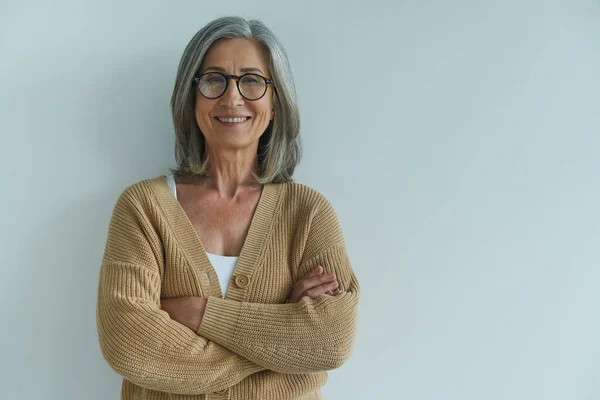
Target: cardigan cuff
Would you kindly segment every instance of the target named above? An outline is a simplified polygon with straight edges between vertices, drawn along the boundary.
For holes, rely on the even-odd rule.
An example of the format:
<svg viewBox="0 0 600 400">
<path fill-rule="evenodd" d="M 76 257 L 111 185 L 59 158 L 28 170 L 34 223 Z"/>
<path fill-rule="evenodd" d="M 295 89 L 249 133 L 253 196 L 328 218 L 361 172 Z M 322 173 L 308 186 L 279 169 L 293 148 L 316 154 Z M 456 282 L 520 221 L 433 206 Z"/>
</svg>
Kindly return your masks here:
<svg viewBox="0 0 600 400">
<path fill-rule="evenodd" d="M 223 346 L 227 347 L 235 342 L 235 335 L 238 325 L 239 318 L 241 314 L 242 303 L 236 301 L 224 299 L 216 297 L 208 297 L 204 313 L 203 318 L 198 329 L 197 334 L 205 338 L 213 341 Z"/>
</svg>

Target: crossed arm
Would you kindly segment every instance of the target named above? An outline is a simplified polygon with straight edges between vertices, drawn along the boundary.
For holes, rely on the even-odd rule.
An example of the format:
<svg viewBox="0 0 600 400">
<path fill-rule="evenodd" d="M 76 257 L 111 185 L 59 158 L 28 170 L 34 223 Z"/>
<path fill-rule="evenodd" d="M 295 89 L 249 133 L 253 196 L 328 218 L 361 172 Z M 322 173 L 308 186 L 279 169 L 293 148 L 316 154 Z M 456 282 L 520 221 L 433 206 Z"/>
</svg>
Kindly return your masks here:
<svg viewBox="0 0 600 400">
<path fill-rule="evenodd" d="M 180 323 L 197 332 L 203 318 L 208 298 L 200 297 L 187 296 L 183 297 L 161 299 L 161 309 L 165 311 L 169 314 L 170 318 Z M 297 303 L 302 297 L 307 296 L 314 300 L 324 294 L 333 294 L 332 291 L 337 289 L 339 285 L 336 277 L 334 273 L 328 274 L 323 274 L 323 267 L 319 265 L 312 270 L 303 278 L 295 283 L 293 290 L 286 303 Z"/>
<path fill-rule="evenodd" d="M 279 304 L 264 304 L 241 302 L 211 297 L 207 298 L 202 322 L 196 332 L 170 318 L 169 314 L 161 309 L 159 264 L 150 255 L 155 247 L 146 221 L 131 197 L 125 193 L 118 200 L 109 228 L 109 234 L 100 274 L 97 309 L 97 321 L 99 340 L 102 354 L 114 370 L 133 383 L 149 389 L 181 394 L 201 394 L 222 390 L 239 382 L 252 374 L 267 369 L 282 373 L 306 373 L 333 369 L 341 365 L 350 355 L 353 343 L 359 287 L 349 262 L 343 243 L 336 243 L 315 255 L 302 266 L 307 271 L 321 264 L 327 272 L 335 272 L 339 285 L 336 295 L 323 294 L 315 299 L 305 296 L 295 303 Z"/>
</svg>

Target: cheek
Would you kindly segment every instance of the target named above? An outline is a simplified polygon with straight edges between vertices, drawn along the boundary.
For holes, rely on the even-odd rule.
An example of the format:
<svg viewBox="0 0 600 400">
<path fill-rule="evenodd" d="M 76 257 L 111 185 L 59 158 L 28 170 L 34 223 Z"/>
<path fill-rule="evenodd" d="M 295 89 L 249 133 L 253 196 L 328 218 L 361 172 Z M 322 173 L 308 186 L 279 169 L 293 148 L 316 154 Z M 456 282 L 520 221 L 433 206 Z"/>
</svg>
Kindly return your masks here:
<svg viewBox="0 0 600 400">
<path fill-rule="evenodd" d="M 254 121 L 256 128 L 257 129 L 262 132 L 268 125 L 270 121 L 270 114 L 271 116 L 270 110 L 266 110 L 264 109 L 259 112 L 255 114 L 255 121 Z"/>
<path fill-rule="evenodd" d="M 262 123 L 264 122 L 268 124 L 271 118 L 272 112 L 272 106 L 271 106 L 269 101 L 264 102 L 266 103 L 260 105 L 255 111 L 255 113 L 257 117 L 257 121 L 261 122 Z"/>
<path fill-rule="evenodd" d="M 210 110 L 210 107 L 208 107 L 204 104 L 200 103 L 196 103 L 195 109 L 194 112 L 195 118 L 199 126 L 210 124 L 211 122 L 209 114 Z"/>
</svg>

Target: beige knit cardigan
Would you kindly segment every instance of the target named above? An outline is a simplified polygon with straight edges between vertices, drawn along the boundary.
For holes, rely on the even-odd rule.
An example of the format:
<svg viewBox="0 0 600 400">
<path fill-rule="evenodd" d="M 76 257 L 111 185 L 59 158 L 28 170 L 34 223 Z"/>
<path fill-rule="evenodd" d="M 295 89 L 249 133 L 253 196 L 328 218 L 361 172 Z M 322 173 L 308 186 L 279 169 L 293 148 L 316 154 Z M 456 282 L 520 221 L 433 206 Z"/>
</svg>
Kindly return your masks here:
<svg viewBox="0 0 600 400">
<path fill-rule="evenodd" d="M 277 400 L 296 399 L 322 399 L 320 389 L 327 380 L 327 371 L 341 366 L 351 355 L 354 345 L 359 289 L 359 284 L 351 266 L 338 220 L 332 206 L 323 195 L 305 185 L 295 182 L 265 184 L 225 297 L 222 293 L 217 276 L 190 221 L 170 189 L 164 176 L 141 181 L 126 188 L 118 198 L 110 222 L 107 242 L 100 270 L 97 304 L 97 328 L 101 352 L 110 366 L 123 377 L 121 400 L 157 399 L 245 399 Z M 204 316 L 197 333 L 172 319 L 160 308 L 160 298 L 195 296 L 208 298 Z M 314 300 L 306 296 L 297 303 L 286 303 L 294 284 L 317 265 L 323 265 L 325 273 L 336 272 L 339 288 L 330 295 L 323 295 Z"/>
</svg>

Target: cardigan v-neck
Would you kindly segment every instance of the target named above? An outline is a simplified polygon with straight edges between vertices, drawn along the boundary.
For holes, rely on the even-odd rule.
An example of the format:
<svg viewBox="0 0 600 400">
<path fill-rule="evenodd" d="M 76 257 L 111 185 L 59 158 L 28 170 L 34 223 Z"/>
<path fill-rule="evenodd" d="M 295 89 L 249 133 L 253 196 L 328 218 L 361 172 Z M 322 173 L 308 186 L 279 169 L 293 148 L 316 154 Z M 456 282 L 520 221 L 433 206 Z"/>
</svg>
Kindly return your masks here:
<svg viewBox="0 0 600 400">
<path fill-rule="evenodd" d="M 205 251 L 208 257 L 210 262 L 214 269 L 216 274 L 224 297 L 225 297 L 238 260 L 240 256 L 227 256 L 215 254 Z M 177 187 L 173 173 L 166 176 L 167 182 L 176 200 L 178 198 Z"/>
<path fill-rule="evenodd" d="M 231 284 L 224 296 L 220 286 L 217 274 L 209 259 L 203 246 L 190 220 L 178 201 L 173 195 L 171 188 L 168 183 L 166 174 L 148 181 L 156 195 L 159 207 L 163 210 L 173 230 L 197 275 L 200 282 L 205 286 L 204 290 L 208 296 L 214 296 L 239 301 L 244 301 L 247 292 Z M 232 276 L 243 275 L 251 278 L 265 244 L 277 207 L 277 202 L 285 185 L 279 184 L 265 184 L 263 188 L 246 237 Z"/>
</svg>

